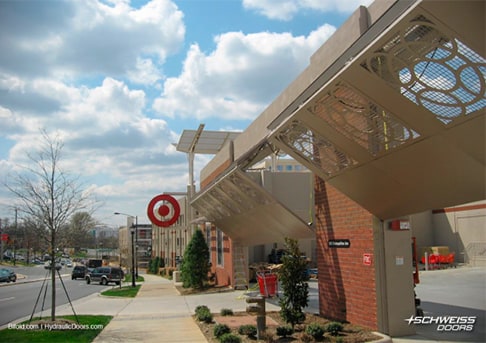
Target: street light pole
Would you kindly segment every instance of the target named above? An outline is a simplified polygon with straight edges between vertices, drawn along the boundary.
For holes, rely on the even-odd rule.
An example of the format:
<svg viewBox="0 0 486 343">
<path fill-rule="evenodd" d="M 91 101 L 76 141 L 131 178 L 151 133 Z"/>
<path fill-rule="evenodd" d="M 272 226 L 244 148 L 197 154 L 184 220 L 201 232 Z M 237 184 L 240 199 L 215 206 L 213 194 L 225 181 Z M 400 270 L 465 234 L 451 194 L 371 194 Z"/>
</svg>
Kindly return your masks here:
<svg viewBox="0 0 486 343">
<path fill-rule="evenodd" d="M 135 216 L 135 249 L 136 247 L 135 254 L 135 269 L 136 267 L 135 274 L 136 278 L 138 278 L 138 216 Z"/>
<path fill-rule="evenodd" d="M 131 237 L 131 242 L 132 260 L 132 272 L 131 270 L 132 278 L 132 287 L 134 287 L 136 286 L 135 279 L 136 279 L 135 274 L 135 263 L 134 244 L 134 238 L 135 230 L 132 226 L 130 229 Z"/>
<path fill-rule="evenodd" d="M 135 245 L 138 244 L 138 216 L 134 216 L 126 213 L 116 212 L 114 212 L 114 215 L 124 215 L 128 217 L 135 218 L 135 226 L 133 226 L 133 221 L 130 229 L 131 237 L 132 265 L 132 286 L 135 287 L 135 278 L 138 278 L 138 262 L 137 258 L 136 253 L 138 253 L 138 248 L 136 251 L 135 249 Z M 128 226 L 127 224 L 127 228 L 128 230 Z M 127 223 L 128 225 L 128 220 Z M 134 238 L 135 235 L 135 240 Z"/>
</svg>

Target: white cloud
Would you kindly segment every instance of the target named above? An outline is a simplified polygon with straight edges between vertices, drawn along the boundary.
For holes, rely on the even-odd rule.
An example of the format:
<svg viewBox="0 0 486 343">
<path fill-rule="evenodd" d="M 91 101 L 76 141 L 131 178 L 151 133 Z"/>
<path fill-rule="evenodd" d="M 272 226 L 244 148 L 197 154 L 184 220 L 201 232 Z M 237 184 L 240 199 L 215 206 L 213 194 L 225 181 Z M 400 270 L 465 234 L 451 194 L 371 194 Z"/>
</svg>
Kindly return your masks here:
<svg viewBox="0 0 486 343">
<path fill-rule="evenodd" d="M 309 58 L 336 29 L 326 24 L 306 36 L 293 36 L 289 33 L 274 33 L 264 32 L 245 35 L 241 32 L 230 32 L 215 37 L 216 49 L 209 54 L 202 52 L 197 44 L 192 45 L 187 55 L 181 76 L 166 79 L 163 92 L 154 102 L 153 108 L 162 115 L 168 117 L 195 117 L 199 119 L 210 118 L 254 119 L 309 63 Z"/>
<path fill-rule="evenodd" d="M 137 58 L 137 61 L 135 67 L 127 72 L 128 79 L 132 82 L 137 84 L 148 85 L 152 86 L 157 84 L 157 82 L 163 78 L 162 72 L 158 69 L 151 59 L 145 58 Z"/>
<path fill-rule="evenodd" d="M 249 10 L 253 10 L 262 15 L 270 19 L 290 21 L 298 12 L 309 10 L 323 12 L 328 12 L 335 11 L 345 13 L 351 12 L 358 8 L 361 5 L 368 5 L 374 0 L 243 0 L 243 7 Z"/>
<path fill-rule="evenodd" d="M 162 70 L 171 66 L 164 64 L 169 56 L 175 55 L 171 63 L 178 59 L 177 53 L 183 47 L 186 28 L 182 12 L 170 0 L 153 0 L 136 9 L 133 1 L 119 0 L 57 1 L 55 6 L 45 1 L 0 1 L 0 121 L 0 178 L 2 182 L 7 173 L 27 162 L 26 152 L 34 152 L 39 145 L 40 129 L 58 133 L 65 141 L 62 164 L 65 169 L 80 175 L 94 195 L 106 204 L 104 211 L 107 219 L 115 210 L 143 216 L 147 202 L 155 195 L 164 191 L 185 191 L 188 181 L 186 156 L 171 145 L 179 140 L 180 127 L 172 128 L 164 118 L 185 118 L 191 125 L 195 119 L 217 118 L 218 128 L 238 126 L 237 119 L 248 121 L 256 117 L 308 64 L 309 58 L 334 31 L 334 27 L 325 25 L 305 36 L 267 32 L 247 34 L 240 32 L 221 33 L 214 38 L 214 51 L 202 51 L 196 42 L 187 50 L 181 74 L 167 79 Z M 195 160 L 195 178 L 199 177 L 198 171 L 210 160 L 212 156 L 197 156 Z M 4 189 L 0 188 L 0 213 L 10 201 Z M 154 92 L 162 93 L 152 104 Z M 162 116 L 153 119 L 153 111 Z M 310 6 L 299 5 L 298 11 Z M 293 2 L 288 2 L 291 14 Z"/>
<path fill-rule="evenodd" d="M 62 167 L 66 170 L 83 176 L 93 194 L 99 199 L 107 203 L 111 201 L 122 202 L 123 197 L 131 198 L 140 197 L 138 204 L 148 203 L 150 197 L 163 190 L 181 191 L 186 189 L 187 175 L 181 174 L 180 169 L 187 169 L 185 155 L 168 148 L 178 139 L 177 134 L 169 129 L 165 120 L 144 117 L 145 93 L 141 90 L 131 89 L 124 82 L 111 78 L 105 78 L 99 86 L 91 88 L 84 86 L 79 88 L 67 85 L 59 81 L 41 78 L 27 82 L 19 81 L 23 86 L 10 89 L 10 97 L 42 97 L 57 104 L 55 111 L 42 114 L 30 108 L 20 109 L 13 106 L 13 111 L 8 108 L 0 107 L 0 118 L 10 123 L 10 131 L 4 131 L 3 135 L 15 142 L 9 151 L 8 160 L 4 161 L 11 171 L 17 165 L 24 165 L 28 163 L 27 152 L 35 152 L 39 145 L 40 131 L 41 127 L 51 134 L 58 133 L 64 141 Z"/>
<path fill-rule="evenodd" d="M 128 1 L 113 1 L 110 6 L 98 0 L 57 2 L 55 7 L 45 2 L 0 1 L 0 45 L 5 53 L 0 54 L 0 72 L 35 77 L 55 76 L 64 79 L 72 79 L 80 76 L 84 77 L 95 76 L 102 74 L 117 78 L 129 76 L 134 81 L 145 84 L 153 84 L 155 78 L 161 79 L 161 72 L 157 71 L 168 55 L 177 52 L 182 45 L 185 33 L 183 15 L 170 0 L 153 0 L 140 8 L 131 8 Z M 149 56 L 152 60 L 152 64 L 146 62 Z"/>
</svg>

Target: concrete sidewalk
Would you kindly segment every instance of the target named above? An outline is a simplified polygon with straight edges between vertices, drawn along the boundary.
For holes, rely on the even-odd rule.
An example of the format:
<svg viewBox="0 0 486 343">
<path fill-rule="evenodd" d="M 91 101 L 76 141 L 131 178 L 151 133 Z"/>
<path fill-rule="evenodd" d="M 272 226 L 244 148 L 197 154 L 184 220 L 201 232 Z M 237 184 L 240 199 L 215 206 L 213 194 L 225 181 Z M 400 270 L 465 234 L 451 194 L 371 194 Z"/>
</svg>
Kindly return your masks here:
<svg viewBox="0 0 486 343">
<path fill-rule="evenodd" d="M 119 342 L 200 342 L 207 342 L 205 338 L 192 318 L 192 312 L 184 297 L 179 296 L 172 282 L 152 275 L 143 275 L 146 281 L 142 285 L 138 295 L 121 310 L 94 341 L 98 343 Z"/>
<path fill-rule="evenodd" d="M 136 298 L 114 298 L 101 296 L 96 294 L 72 303 L 77 314 L 102 314 L 115 316 L 94 341 L 96 343 L 133 342 L 208 342 L 192 317 L 197 305 L 207 305 L 213 313 L 219 313 L 221 309 L 226 308 L 236 311 L 244 311 L 247 305 L 245 291 L 242 290 L 209 294 L 180 296 L 172 281 L 152 275 L 143 274 L 145 280 Z M 63 305 L 57 311 L 58 315 L 73 314 L 70 305 Z M 267 310 L 278 310 L 279 306 L 267 302 Z"/>
</svg>

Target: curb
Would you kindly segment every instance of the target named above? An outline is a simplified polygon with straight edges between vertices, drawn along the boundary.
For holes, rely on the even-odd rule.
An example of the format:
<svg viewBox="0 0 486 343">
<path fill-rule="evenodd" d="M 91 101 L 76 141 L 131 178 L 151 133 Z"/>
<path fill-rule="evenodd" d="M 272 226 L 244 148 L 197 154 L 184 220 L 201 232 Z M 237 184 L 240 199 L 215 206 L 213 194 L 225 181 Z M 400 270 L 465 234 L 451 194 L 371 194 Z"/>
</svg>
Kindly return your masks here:
<svg viewBox="0 0 486 343">
<path fill-rule="evenodd" d="M 0 284 L 0 287 L 15 286 L 13 285 L 20 284 L 37 282 L 45 280 L 45 278 L 41 278 L 31 279 L 25 280 L 27 278 L 25 275 L 21 274 L 17 274 L 17 280 L 16 282 L 12 282 L 4 283 Z M 61 277 L 65 277 L 71 275 L 69 274 L 61 274 Z M 24 280 L 24 281 L 21 282 L 17 282 L 20 280 Z"/>
<path fill-rule="evenodd" d="M 375 335 L 381 337 L 380 339 L 369 342 L 370 343 L 391 343 L 393 342 L 392 338 L 382 333 L 378 332 L 371 332 Z"/>
</svg>

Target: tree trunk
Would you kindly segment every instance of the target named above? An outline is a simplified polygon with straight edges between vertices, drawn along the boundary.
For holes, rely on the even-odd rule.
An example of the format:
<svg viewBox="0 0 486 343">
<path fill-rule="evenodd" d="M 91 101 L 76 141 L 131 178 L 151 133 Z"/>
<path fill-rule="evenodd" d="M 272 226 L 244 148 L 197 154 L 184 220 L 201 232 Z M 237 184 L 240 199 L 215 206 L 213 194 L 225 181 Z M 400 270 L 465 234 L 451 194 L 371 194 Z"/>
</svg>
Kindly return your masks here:
<svg viewBox="0 0 486 343">
<path fill-rule="evenodd" d="M 52 286 L 51 291 L 52 300 L 51 305 L 51 321 L 55 321 L 56 303 L 56 288 L 55 281 L 56 271 L 55 250 L 55 234 L 54 230 L 52 230 L 51 237 L 51 282 Z"/>
</svg>

